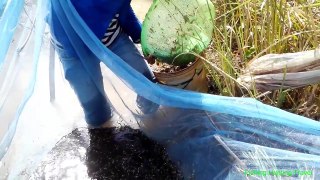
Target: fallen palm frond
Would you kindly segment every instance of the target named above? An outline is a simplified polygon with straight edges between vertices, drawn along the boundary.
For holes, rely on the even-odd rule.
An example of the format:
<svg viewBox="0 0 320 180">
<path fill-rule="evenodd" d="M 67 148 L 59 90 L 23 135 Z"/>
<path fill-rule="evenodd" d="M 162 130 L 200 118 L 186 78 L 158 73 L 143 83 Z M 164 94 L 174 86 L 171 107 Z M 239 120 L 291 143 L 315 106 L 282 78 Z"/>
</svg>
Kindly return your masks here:
<svg viewBox="0 0 320 180">
<path fill-rule="evenodd" d="M 249 89 L 254 89 L 261 91 L 265 91 L 281 89 L 295 88 L 302 87 L 318 83 L 320 82 L 320 55 L 317 49 L 316 51 L 308 51 L 295 53 L 273 54 L 266 55 L 259 58 L 249 63 L 247 68 L 245 69 L 245 73 L 238 78 L 238 82 L 242 83 Z"/>
</svg>

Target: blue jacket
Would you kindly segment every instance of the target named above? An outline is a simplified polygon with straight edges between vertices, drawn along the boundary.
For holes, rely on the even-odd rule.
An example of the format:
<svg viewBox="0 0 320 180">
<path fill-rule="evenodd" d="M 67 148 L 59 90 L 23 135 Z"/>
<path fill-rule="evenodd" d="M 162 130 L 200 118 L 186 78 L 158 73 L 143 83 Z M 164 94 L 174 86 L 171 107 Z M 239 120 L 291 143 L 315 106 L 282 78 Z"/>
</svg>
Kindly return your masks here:
<svg viewBox="0 0 320 180">
<path fill-rule="evenodd" d="M 79 14 L 96 36 L 100 39 L 102 39 L 105 32 L 116 13 L 120 13 L 119 22 L 122 29 L 131 37 L 133 41 L 137 41 L 140 39 L 141 31 L 141 25 L 139 21 L 135 15 L 131 6 L 130 7 L 131 0 L 70 0 Z M 51 8 L 51 13 L 49 16 L 48 23 L 50 27 L 53 38 L 60 44 L 65 48 L 72 47 L 58 19 L 55 11 Z"/>
</svg>

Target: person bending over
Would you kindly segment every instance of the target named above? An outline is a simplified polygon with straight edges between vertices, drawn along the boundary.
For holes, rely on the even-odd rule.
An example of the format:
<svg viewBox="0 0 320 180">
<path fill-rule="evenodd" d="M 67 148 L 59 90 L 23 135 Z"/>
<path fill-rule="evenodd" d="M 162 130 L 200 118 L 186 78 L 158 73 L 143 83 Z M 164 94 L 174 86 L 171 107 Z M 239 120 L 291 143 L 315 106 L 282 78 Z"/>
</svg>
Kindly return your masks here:
<svg viewBox="0 0 320 180">
<path fill-rule="evenodd" d="M 151 81 L 155 82 L 155 77 L 144 58 L 137 49 L 133 43 L 140 43 L 141 25 L 134 12 L 130 4 L 132 0 L 71 0 L 72 4 L 91 30 L 101 41 L 104 45 L 128 64 Z M 92 64 L 90 68 L 94 68 L 94 74 L 90 74 L 82 63 L 71 43 L 58 18 L 57 14 L 52 7 L 48 22 L 50 28 L 52 37 L 52 41 L 63 66 L 65 76 L 77 96 L 84 111 L 86 121 L 89 126 L 96 127 L 104 127 L 111 118 L 113 114 L 112 109 L 105 95 L 103 84 L 103 80 L 100 67 L 100 61 L 90 62 Z M 148 114 L 158 110 L 158 105 L 140 96 L 137 96 L 136 102 L 143 113 Z M 87 61 L 93 60 L 88 58 Z"/>
</svg>

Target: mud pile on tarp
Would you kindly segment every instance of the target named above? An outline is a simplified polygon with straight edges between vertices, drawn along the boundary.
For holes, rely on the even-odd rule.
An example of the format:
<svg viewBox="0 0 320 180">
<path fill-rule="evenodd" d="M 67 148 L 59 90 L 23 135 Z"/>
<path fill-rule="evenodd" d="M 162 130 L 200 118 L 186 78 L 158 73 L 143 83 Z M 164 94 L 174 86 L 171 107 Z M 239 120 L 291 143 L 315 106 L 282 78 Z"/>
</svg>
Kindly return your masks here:
<svg viewBox="0 0 320 180">
<path fill-rule="evenodd" d="M 176 179 L 183 179 L 177 167 L 168 159 L 165 148 L 143 135 L 140 130 L 135 130 L 129 127 L 123 127 L 121 128 L 97 129 L 83 129 L 85 128 L 76 129 L 71 133 L 60 140 L 55 146 L 33 175 L 32 178 L 41 179 L 69 178 L 96 179 Z"/>
</svg>

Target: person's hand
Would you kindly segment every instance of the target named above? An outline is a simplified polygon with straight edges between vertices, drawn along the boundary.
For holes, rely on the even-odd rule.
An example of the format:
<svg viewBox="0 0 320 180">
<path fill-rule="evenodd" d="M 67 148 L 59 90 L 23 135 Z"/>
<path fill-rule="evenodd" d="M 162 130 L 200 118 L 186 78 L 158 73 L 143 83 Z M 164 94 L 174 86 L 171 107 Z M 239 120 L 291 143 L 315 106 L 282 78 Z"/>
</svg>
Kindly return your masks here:
<svg viewBox="0 0 320 180">
<path fill-rule="evenodd" d="M 145 58 L 149 64 L 154 64 L 156 59 L 154 56 L 150 55 L 146 56 Z"/>
</svg>

